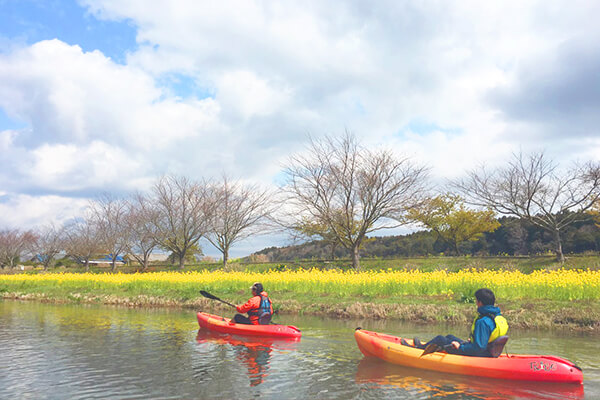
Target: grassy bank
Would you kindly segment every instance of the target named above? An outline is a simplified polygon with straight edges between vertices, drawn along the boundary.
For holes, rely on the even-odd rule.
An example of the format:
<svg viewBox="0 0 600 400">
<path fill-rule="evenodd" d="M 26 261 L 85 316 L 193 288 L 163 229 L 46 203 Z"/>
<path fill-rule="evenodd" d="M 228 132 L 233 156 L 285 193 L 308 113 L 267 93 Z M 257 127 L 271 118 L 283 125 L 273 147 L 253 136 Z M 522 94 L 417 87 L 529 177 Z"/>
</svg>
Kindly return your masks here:
<svg viewBox="0 0 600 400">
<path fill-rule="evenodd" d="M 516 270 L 526 273 L 541 270 L 572 269 L 583 269 L 600 270 L 600 256 L 595 254 L 568 255 L 564 263 L 557 262 L 554 255 L 514 257 L 516 256 L 478 257 L 464 256 L 460 257 L 438 256 L 399 258 L 390 259 L 366 258 L 361 259 L 361 267 L 364 271 L 385 269 L 400 270 L 411 270 L 415 269 L 426 272 L 441 270 L 455 272 L 466 269 L 509 270 Z M 265 271 L 283 266 L 291 269 L 332 268 L 352 270 L 351 260 L 318 261 L 300 260 L 275 263 L 233 263 L 228 267 L 232 270 L 248 270 L 256 272 Z M 203 264 L 188 267 L 195 270 L 204 269 L 222 269 L 222 264 Z"/>
<path fill-rule="evenodd" d="M 565 269 L 579 269 L 600 270 L 600 254 L 579 254 L 568 255 L 564 263 L 558 263 L 553 255 L 525 256 L 500 256 L 478 257 L 464 256 L 460 257 L 438 256 L 430 256 L 388 259 L 374 258 L 361 258 L 361 270 L 366 271 L 375 271 L 391 269 L 396 271 L 415 270 L 426 272 L 445 270 L 451 272 L 455 272 L 466 269 L 478 269 L 520 271 L 524 273 L 530 273 L 535 271 Z M 337 259 L 332 261 L 322 260 L 303 260 L 279 262 L 256 263 L 231 260 L 225 269 L 229 271 L 266 272 L 270 270 L 325 269 L 340 269 L 346 271 L 352 270 L 351 260 Z M 186 265 L 183 271 L 214 271 L 223 269 L 223 263 L 207 262 Z M 50 268 L 50 271 L 72 272 L 83 273 L 85 269 L 71 260 L 65 259 L 59 261 L 57 267 Z M 146 272 L 180 271 L 176 265 L 168 264 L 152 263 Z M 133 262 L 126 265 L 119 265 L 116 271 L 126 273 L 133 273 L 141 271 L 141 266 Z M 89 271 L 97 273 L 110 272 L 109 264 L 101 264 L 101 266 L 91 266 Z M 5 274 L 20 273 L 20 269 L 11 269 L 7 267 L 0 269 L 0 275 Z M 29 270 L 34 269 L 38 271 L 42 269 L 41 265 L 35 265 L 30 262 L 25 264 Z"/>
<path fill-rule="evenodd" d="M 228 272 L 217 270 L 197 272 L 164 272 L 140 274 L 81 274 L 65 273 L 0 275 L 0 294 L 5 298 L 31 299 L 45 301 L 85 302 L 139 306 L 178 306 L 217 311 L 222 309 L 218 303 L 202 298 L 197 291 L 203 289 L 231 302 L 240 303 L 248 299 L 250 285 L 255 281 L 263 282 L 280 313 L 302 313 L 342 317 L 387 318 L 421 322 L 442 321 L 459 324 L 468 323 L 473 317 L 475 308 L 473 294 L 477 288 L 488 287 L 495 291 L 500 305 L 513 326 L 536 328 L 564 327 L 570 329 L 600 331 L 600 271 L 570 270 L 538 271 L 528 274 L 517 271 L 463 270 L 457 272 L 437 271 L 368 271 L 359 273 L 336 270 L 291 270 L 262 272 Z"/>
</svg>

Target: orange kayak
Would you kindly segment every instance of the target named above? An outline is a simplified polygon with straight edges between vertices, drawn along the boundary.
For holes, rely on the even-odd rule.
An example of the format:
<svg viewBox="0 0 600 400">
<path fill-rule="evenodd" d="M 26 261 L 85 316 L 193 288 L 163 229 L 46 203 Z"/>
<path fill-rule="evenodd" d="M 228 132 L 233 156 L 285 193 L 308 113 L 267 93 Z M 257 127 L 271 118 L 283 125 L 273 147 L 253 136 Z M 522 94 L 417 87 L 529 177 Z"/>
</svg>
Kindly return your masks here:
<svg viewBox="0 0 600 400">
<path fill-rule="evenodd" d="M 197 316 L 198 322 L 200 327 L 211 331 L 239 335 L 262 336 L 277 338 L 301 338 L 301 332 L 296 326 L 275 324 L 265 325 L 256 325 L 238 324 L 233 322 L 227 318 L 198 311 Z"/>
<path fill-rule="evenodd" d="M 502 355 L 497 358 L 481 357 L 473 357 L 436 352 L 420 357 L 424 350 L 412 347 L 413 341 L 409 339 L 405 339 L 411 346 L 402 345 L 400 337 L 372 332 L 358 328 L 355 332 L 355 338 L 359 348 L 365 356 L 376 357 L 391 363 L 404 366 L 447 373 L 513 380 L 574 383 L 583 384 L 583 373 L 579 367 L 567 360 L 556 356 L 536 355 Z"/>
</svg>

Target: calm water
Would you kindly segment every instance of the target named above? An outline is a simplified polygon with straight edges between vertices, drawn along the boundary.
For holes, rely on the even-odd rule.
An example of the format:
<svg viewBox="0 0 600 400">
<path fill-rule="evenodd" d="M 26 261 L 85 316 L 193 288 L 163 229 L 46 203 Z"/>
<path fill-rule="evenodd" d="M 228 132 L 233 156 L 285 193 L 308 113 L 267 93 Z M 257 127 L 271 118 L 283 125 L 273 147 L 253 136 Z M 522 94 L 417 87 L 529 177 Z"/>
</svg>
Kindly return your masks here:
<svg viewBox="0 0 600 400">
<path fill-rule="evenodd" d="M 353 331 L 356 326 L 386 332 L 426 338 L 438 332 L 465 335 L 465 330 L 440 326 L 415 326 L 391 322 L 349 321 L 281 316 L 279 322 L 295 324 L 304 331 L 301 342 L 254 343 L 243 339 L 211 335 L 199 332 L 194 311 L 154 310 L 75 305 L 54 305 L 0 300 L 0 399 L 176 398 L 231 399 L 276 398 L 305 399 L 320 398 L 325 399 L 374 398 L 423 399 L 434 397 L 448 399 L 517 398 L 600 398 L 600 337 L 580 335 L 573 337 L 548 332 L 512 331 L 509 351 L 560 355 L 578 364 L 584 371 L 584 386 L 522 383 L 453 376 L 400 367 L 370 359 L 364 359 L 354 342 Z"/>
</svg>

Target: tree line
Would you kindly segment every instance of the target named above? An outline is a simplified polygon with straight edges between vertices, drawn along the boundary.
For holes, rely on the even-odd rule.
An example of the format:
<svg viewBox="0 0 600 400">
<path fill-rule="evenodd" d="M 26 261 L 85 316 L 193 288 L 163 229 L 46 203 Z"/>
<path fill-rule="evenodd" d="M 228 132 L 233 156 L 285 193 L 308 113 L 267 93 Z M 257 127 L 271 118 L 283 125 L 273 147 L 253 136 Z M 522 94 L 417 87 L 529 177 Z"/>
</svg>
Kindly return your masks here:
<svg viewBox="0 0 600 400">
<path fill-rule="evenodd" d="M 117 260 L 124 255 L 134 258 L 146 270 L 153 251 L 160 249 L 171 252 L 177 261 L 180 268 L 184 267 L 186 256 L 197 249 L 199 240 L 204 237 L 223 254 L 223 264 L 227 263 L 231 246 L 250 235 L 259 233 L 268 227 L 268 217 L 271 212 L 268 190 L 234 181 L 225 176 L 218 182 L 194 181 L 182 176 L 165 176 L 157 180 L 148 194 L 136 193 L 124 198 L 117 198 L 105 193 L 89 203 L 85 215 L 64 226 L 57 227 L 52 225 L 33 230 L 7 229 L 0 231 L 0 265 L 13 267 L 16 260 L 27 254 L 33 256 L 47 268 L 51 265 L 58 254 L 64 253 L 89 270 L 89 261 L 101 254 L 109 256 L 112 271 L 116 270 Z"/>
<path fill-rule="evenodd" d="M 558 261 L 564 261 L 562 234 L 568 227 L 584 220 L 590 212 L 597 216 L 600 209 L 600 162 L 575 163 L 570 168 L 562 169 L 542 152 L 516 153 L 503 165 L 491 169 L 483 165 L 468 171 L 465 178 L 448 182 L 442 189 L 430 186 L 427 168 L 403 157 L 398 157 L 387 149 L 377 150 L 363 148 L 351 134 L 340 137 L 311 142 L 306 153 L 293 157 L 287 170 L 288 182 L 286 187 L 292 207 L 292 229 L 304 236 L 322 240 L 332 248 L 342 247 L 349 251 L 355 268 L 359 267 L 359 252 L 369 233 L 410 223 L 416 223 L 431 231 L 460 254 L 459 242 L 478 240 L 485 232 L 492 232 L 500 226 L 494 218 L 503 216 L 516 218 L 536 226 L 552 236 L 553 250 Z"/>
<path fill-rule="evenodd" d="M 432 230 L 422 230 L 403 235 L 373 236 L 366 240 L 361 251 L 362 256 L 368 258 L 382 258 L 386 259 L 437 256 L 443 255 L 448 256 L 458 255 L 467 256 L 530 256 L 554 253 L 554 239 L 548 232 L 524 220 L 513 217 L 500 217 L 498 221 L 499 225 L 497 229 L 482 234 L 473 240 L 462 241 L 458 245 L 460 252 L 456 253 L 455 244 L 445 240 Z M 341 260 L 351 258 L 348 250 L 339 246 L 332 247 L 330 243 L 319 239 L 288 246 L 266 248 L 256 252 L 247 258 L 248 261 L 257 260 L 264 262 L 290 262 L 300 260 Z M 587 214 L 587 219 L 569 226 L 563 231 L 563 254 L 575 254 L 587 252 L 600 252 L 600 227 L 595 224 L 591 216 Z"/>
<path fill-rule="evenodd" d="M 89 269 L 89 260 L 96 254 L 110 254 L 113 272 L 118 257 L 127 254 L 134 258 L 146 269 L 152 252 L 159 248 L 170 252 L 177 259 L 180 269 L 184 267 L 186 256 L 197 247 L 200 239 L 205 238 L 222 253 L 224 266 L 228 263 L 230 247 L 241 240 L 257 234 L 286 231 L 296 238 L 320 240 L 332 249 L 332 255 L 340 247 L 350 254 L 354 268 L 360 268 L 360 255 L 370 235 L 379 230 L 417 223 L 456 255 L 462 253 L 466 243 L 481 241 L 482 237 L 504 227 L 496 218 L 508 217 L 541 230 L 552 237 L 553 250 L 558 260 L 564 261 L 563 235 L 566 230 L 600 212 L 600 164 L 596 162 L 579 163 L 563 170 L 542 152 L 514 154 L 504 165 L 490 169 L 484 166 L 468 171 L 465 178 L 449 182 L 442 188 L 432 186 L 427 167 L 407 157 L 398 155 L 389 149 L 364 147 L 350 132 L 342 136 L 310 140 L 305 150 L 289 157 L 284 171 L 286 179 L 276 192 L 225 177 L 218 181 L 192 180 L 183 176 L 165 176 L 157 179 L 149 193 L 136 193 L 121 199 L 107 193 L 91 201 L 85 215 L 62 227 L 48 226 L 36 230 L 0 229 L 0 264 L 11 266 L 25 254 L 35 255 L 47 268 L 58 254 L 65 253 Z M 513 230 L 511 234 L 518 240 L 519 233 Z"/>
</svg>

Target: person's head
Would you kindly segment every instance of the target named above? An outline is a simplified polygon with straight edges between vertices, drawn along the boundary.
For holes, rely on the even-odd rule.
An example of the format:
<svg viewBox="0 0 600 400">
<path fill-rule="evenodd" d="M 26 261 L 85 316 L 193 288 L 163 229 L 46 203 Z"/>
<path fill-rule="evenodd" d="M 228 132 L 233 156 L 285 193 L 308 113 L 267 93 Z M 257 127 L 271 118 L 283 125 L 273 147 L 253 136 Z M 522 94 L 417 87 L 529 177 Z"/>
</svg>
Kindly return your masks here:
<svg viewBox="0 0 600 400">
<path fill-rule="evenodd" d="M 261 283 L 257 282 L 253 284 L 251 288 L 254 295 L 257 295 L 263 292 L 264 290 L 263 286 Z"/>
<path fill-rule="evenodd" d="M 494 305 L 495 303 L 495 296 L 493 292 L 489 289 L 485 288 L 481 288 L 475 292 L 475 297 L 478 302 L 485 306 L 486 305 Z"/>
</svg>

